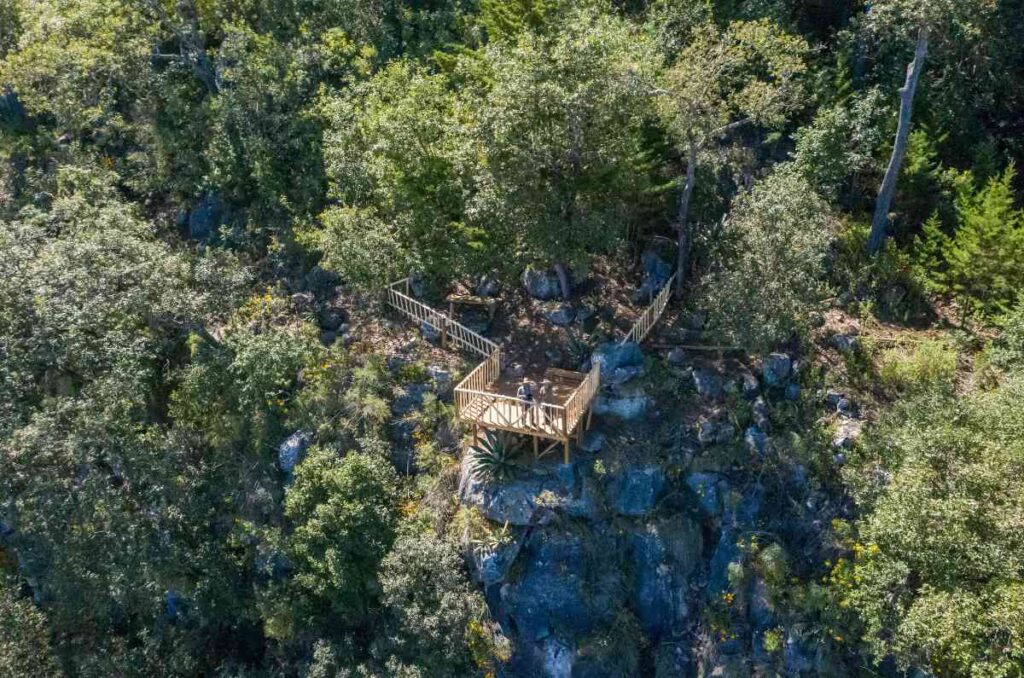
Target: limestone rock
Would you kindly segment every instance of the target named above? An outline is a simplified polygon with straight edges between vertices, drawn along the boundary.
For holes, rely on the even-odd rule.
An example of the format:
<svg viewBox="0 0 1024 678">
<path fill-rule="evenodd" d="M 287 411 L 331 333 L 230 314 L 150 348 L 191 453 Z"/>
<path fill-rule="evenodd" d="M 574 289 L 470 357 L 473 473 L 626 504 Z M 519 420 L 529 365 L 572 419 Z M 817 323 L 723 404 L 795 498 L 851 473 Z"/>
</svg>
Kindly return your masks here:
<svg viewBox="0 0 1024 678">
<path fill-rule="evenodd" d="M 694 386 L 697 391 L 698 395 L 706 398 L 717 399 L 722 397 L 724 390 L 724 382 L 721 376 L 715 372 L 707 369 L 698 369 L 693 371 L 693 378 Z"/>
<path fill-rule="evenodd" d="M 793 365 L 791 357 L 784 353 L 771 353 L 764 359 L 762 367 L 762 376 L 766 385 L 770 387 L 781 387 L 789 378 L 791 374 Z"/>
<path fill-rule="evenodd" d="M 540 300 L 551 300 L 561 297 L 561 291 L 560 286 L 557 276 L 550 272 L 542 271 L 529 267 L 523 271 L 522 279 L 522 283 L 525 290 L 530 297 Z"/>
<path fill-rule="evenodd" d="M 650 403 L 650 399 L 643 387 L 638 384 L 625 384 L 612 391 L 599 393 L 593 403 L 593 412 L 598 415 L 609 415 L 625 420 L 633 420 L 642 416 L 646 411 Z"/>
<path fill-rule="evenodd" d="M 623 368 L 641 368 L 644 363 L 644 356 L 638 344 L 631 342 L 627 343 L 609 342 L 597 347 L 591 357 L 592 364 L 601 364 L 601 383 L 612 383 L 616 370 Z"/>
<path fill-rule="evenodd" d="M 701 563 L 702 541 L 699 526 L 684 518 L 675 519 L 649 523 L 641 530 L 630 534 L 629 549 L 634 567 L 634 585 L 633 594 L 634 608 L 642 628 L 649 637 L 657 638 L 663 635 L 673 635 L 683 630 L 689 616 L 688 598 L 690 579 Z"/>
<path fill-rule="evenodd" d="M 576 318 L 576 311 L 570 304 L 561 304 L 553 309 L 544 312 L 544 318 L 554 325 L 562 327 L 569 325 Z"/>
<path fill-rule="evenodd" d="M 662 497 L 665 489 L 666 480 L 664 472 L 660 467 L 651 466 L 625 468 L 613 481 L 610 491 L 612 499 L 612 506 L 618 515 L 629 516 L 642 516 L 648 514 Z"/>
<path fill-rule="evenodd" d="M 290 436 L 279 446 L 278 453 L 278 465 L 280 469 L 286 473 L 290 474 L 298 463 L 302 461 L 312 441 L 312 433 L 308 431 L 297 431 Z"/>
</svg>

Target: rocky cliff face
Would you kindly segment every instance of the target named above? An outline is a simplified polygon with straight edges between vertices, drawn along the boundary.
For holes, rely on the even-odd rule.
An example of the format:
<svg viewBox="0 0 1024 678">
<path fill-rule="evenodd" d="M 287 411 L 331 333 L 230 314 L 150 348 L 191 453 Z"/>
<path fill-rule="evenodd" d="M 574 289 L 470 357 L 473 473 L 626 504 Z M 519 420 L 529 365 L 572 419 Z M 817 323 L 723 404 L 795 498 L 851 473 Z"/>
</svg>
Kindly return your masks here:
<svg viewBox="0 0 1024 678">
<path fill-rule="evenodd" d="M 572 464 L 528 460 L 517 477 L 499 484 L 473 477 L 465 464 L 459 497 L 464 510 L 477 513 L 507 534 L 500 544 L 468 541 L 474 575 L 485 591 L 493 616 L 515 643 L 515 654 L 506 668 L 507 676 L 657 676 L 844 675 L 828 644 L 806 636 L 787 589 L 790 580 L 829 556 L 819 533 L 843 508 L 821 491 L 812 476 L 778 441 L 789 433 L 771 421 L 802 407 L 793 358 L 782 354 L 768 356 L 759 375 L 745 365 L 695 363 L 678 353 L 665 360 L 643 360 L 636 348 L 599 351 L 608 379 L 595 429 L 573 452 Z M 623 399 L 644 401 L 643 408 L 608 406 Z"/>
</svg>

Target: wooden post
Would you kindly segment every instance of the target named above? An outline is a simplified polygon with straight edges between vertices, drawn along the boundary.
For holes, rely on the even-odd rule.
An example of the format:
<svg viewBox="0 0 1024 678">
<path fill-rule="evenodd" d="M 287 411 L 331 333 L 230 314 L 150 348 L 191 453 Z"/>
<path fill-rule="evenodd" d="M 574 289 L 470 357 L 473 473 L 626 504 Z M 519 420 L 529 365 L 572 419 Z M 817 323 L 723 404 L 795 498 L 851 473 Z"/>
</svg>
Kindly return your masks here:
<svg viewBox="0 0 1024 678">
<path fill-rule="evenodd" d="M 534 454 L 536 460 L 539 456 L 539 439 L 537 436 L 533 436 L 533 442 Z"/>
<path fill-rule="evenodd" d="M 448 319 L 446 317 L 441 323 L 441 344 L 442 348 L 447 348 Z"/>
<path fill-rule="evenodd" d="M 570 442 L 569 438 L 564 438 L 564 462 L 567 466 L 570 462 Z"/>
</svg>

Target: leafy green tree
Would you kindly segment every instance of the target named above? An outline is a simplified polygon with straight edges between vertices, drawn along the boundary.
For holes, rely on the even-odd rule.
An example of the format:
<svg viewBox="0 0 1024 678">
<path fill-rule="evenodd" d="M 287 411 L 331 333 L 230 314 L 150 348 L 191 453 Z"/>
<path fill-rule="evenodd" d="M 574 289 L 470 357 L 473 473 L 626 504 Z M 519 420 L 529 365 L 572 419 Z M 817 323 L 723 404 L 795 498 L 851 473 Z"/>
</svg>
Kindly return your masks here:
<svg viewBox="0 0 1024 678">
<path fill-rule="evenodd" d="M 468 269 L 467 257 L 484 246 L 483 234 L 465 223 L 465 196 L 470 190 L 466 167 L 471 148 L 462 130 L 471 123 L 470 113 L 450 90 L 444 76 L 430 74 L 408 62 L 396 62 L 331 105 L 331 127 L 326 148 L 327 171 L 331 181 L 331 195 L 338 203 L 322 215 L 323 228 L 316 238 L 325 255 L 325 264 L 353 281 L 379 284 L 418 269 L 435 276 Z"/>
<path fill-rule="evenodd" d="M 0 59 L 3 59 L 10 50 L 14 48 L 22 30 L 21 15 L 21 7 L 19 1 L 16 0 L 6 3 L 0 8 Z"/>
<path fill-rule="evenodd" d="M 780 126 L 799 103 L 797 78 L 806 68 L 804 61 L 808 46 L 802 38 L 788 34 L 770 21 L 736 22 L 723 30 L 709 24 L 695 30 L 689 42 L 663 76 L 663 89 L 658 90 L 662 113 L 669 129 L 686 155 L 686 173 L 679 198 L 676 219 L 678 238 L 676 285 L 681 292 L 688 271 L 692 233 L 688 222 L 700 155 L 713 143 L 745 125 Z"/>
<path fill-rule="evenodd" d="M 284 541 L 286 552 L 294 571 L 289 589 L 296 593 L 300 626 L 329 622 L 340 624 L 339 630 L 353 630 L 372 621 L 371 614 L 379 604 L 378 567 L 394 540 L 397 518 L 397 474 L 388 461 L 377 456 L 353 451 L 341 458 L 332 450 L 315 447 L 295 470 L 295 479 L 285 495 L 284 515 L 292 526 Z"/>
<path fill-rule="evenodd" d="M 866 639 L 877 658 L 893 654 L 902 666 L 927 666 L 937 675 L 968 676 L 1016 676 L 1024 659 L 1024 592 L 1021 585 L 1024 551 L 1018 526 L 1024 515 L 1023 489 L 1024 451 L 1018 434 L 1024 422 L 1020 405 L 1024 384 L 1019 374 L 998 390 L 968 396 L 928 395 L 896 407 L 873 434 L 847 474 L 865 514 L 859 525 L 858 555 L 847 578 L 849 590 L 845 603 L 859 612 L 867 627 Z"/>
<path fill-rule="evenodd" d="M 40 678 L 49 678 L 62 675 L 51 648 L 49 634 L 49 629 L 45 616 L 28 600 L 18 597 L 11 586 L 0 584 L 0 671 L 9 676 L 40 676 Z"/>
<path fill-rule="evenodd" d="M 388 621 L 379 652 L 387 656 L 392 656 L 430 676 L 468 676 L 479 672 L 471 646 L 482 639 L 486 604 L 481 594 L 474 589 L 466 575 L 463 556 L 457 546 L 430 533 L 405 535 L 399 538 L 382 563 L 379 577 Z"/>
<path fill-rule="evenodd" d="M 514 40 L 492 43 L 485 49 L 483 71 L 486 88 L 480 95 L 477 128 L 483 164 L 469 209 L 487 232 L 496 232 L 505 259 L 554 267 L 559 276 L 564 297 L 570 295 L 567 266 L 586 266 L 590 254 L 609 250 L 621 240 L 637 200 L 649 187 L 643 154 L 641 128 L 650 113 L 642 75 L 656 63 L 643 34 L 615 16 L 584 9 L 566 16 L 563 28 L 553 36 L 523 32 Z"/>
<path fill-rule="evenodd" d="M 132 104 L 146 95 L 150 84 L 151 28 L 136 7 L 120 0 L 74 0 L 66 3 L 32 2 L 21 3 L 22 48 L 9 51 L 0 65 L 0 82 L 14 88 L 29 114 L 44 117 L 48 130 L 56 137 L 66 135 L 95 147 L 108 158 L 125 152 L 125 142 L 138 142 L 130 124 Z"/>
<path fill-rule="evenodd" d="M 818 111 L 812 123 L 798 130 L 794 136 L 796 147 L 794 157 L 795 166 L 806 180 L 825 197 L 832 200 L 856 193 L 857 186 L 864 176 L 871 176 L 877 168 L 875 152 L 883 140 L 881 93 L 876 89 L 871 89 L 851 99 Z"/>
<path fill-rule="evenodd" d="M 809 313 L 818 307 L 825 295 L 824 268 L 827 246 L 831 239 L 831 219 L 828 207 L 790 165 L 782 165 L 737 199 L 727 220 L 724 235 L 728 245 L 717 268 L 708 277 L 705 304 L 710 310 L 713 326 L 741 347 L 753 351 L 764 351 L 789 338 L 807 326 Z"/>
<path fill-rule="evenodd" d="M 914 43 L 914 55 L 907 67 L 904 85 L 899 89 L 900 105 L 897 130 L 890 159 L 879 191 L 867 246 L 869 252 L 873 254 L 879 252 L 885 240 L 891 204 L 906 152 L 911 127 L 914 98 L 930 45 L 935 41 L 941 48 L 959 41 L 978 39 L 981 26 L 996 6 L 994 0 L 881 0 L 870 5 L 864 23 L 869 31 L 885 39 L 895 39 Z"/>
</svg>

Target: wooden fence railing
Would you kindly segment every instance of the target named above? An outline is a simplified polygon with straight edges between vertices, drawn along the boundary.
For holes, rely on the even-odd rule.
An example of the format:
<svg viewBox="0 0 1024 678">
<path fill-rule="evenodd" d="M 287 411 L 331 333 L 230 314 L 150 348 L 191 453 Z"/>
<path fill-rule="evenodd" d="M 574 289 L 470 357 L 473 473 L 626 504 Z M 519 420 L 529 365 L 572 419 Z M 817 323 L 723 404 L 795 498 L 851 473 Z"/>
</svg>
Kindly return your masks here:
<svg viewBox="0 0 1024 678">
<path fill-rule="evenodd" d="M 567 435 L 575 429 L 588 409 L 600 386 L 600 363 L 594 362 L 592 368 L 583 381 L 574 391 L 565 404 L 565 413 L 563 433 Z"/>
<path fill-rule="evenodd" d="M 387 287 L 387 301 L 395 309 L 419 323 L 426 323 L 440 331 L 443 343 L 449 339 L 456 344 L 485 356 L 484 360 L 460 381 L 454 390 L 456 409 L 459 417 L 481 426 L 534 435 L 534 450 L 537 454 L 537 436 L 552 438 L 565 444 L 565 462 L 568 463 L 570 438 L 574 431 L 581 435 L 580 424 L 600 386 L 600 364 L 595 364 L 563 404 L 535 401 L 526 405 L 517 397 L 498 393 L 490 389 L 501 377 L 501 351 L 498 345 L 452 320 L 450 316 L 436 310 L 410 297 L 410 281 L 406 278 Z M 576 373 L 565 373 L 566 377 L 577 379 Z M 560 372 L 552 368 L 551 373 Z"/>
<path fill-rule="evenodd" d="M 501 370 L 500 363 L 500 350 L 496 350 L 474 369 L 456 386 L 455 391 L 457 412 L 465 412 L 479 393 L 485 392 L 487 387 L 493 383 L 499 378 Z"/>
<path fill-rule="evenodd" d="M 446 314 L 436 310 L 409 296 L 409 279 L 404 279 L 387 287 L 387 302 L 397 310 L 419 323 L 425 323 L 437 330 L 441 336 L 442 345 L 447 346 L 448 340 L 460 347 L 477 353 L 486 357 L 498 350 L 498 345 L 454 320 Z"/>
<path fill-rule="evenodd" d="M 622 343 L 634 342 L 641 343 L 646 337 L 657 322 L 667 306 L 671 296 L 675 278 L 674 274 L 662 288 L 652 302 L 644 311 L 636 321 Z"/>
</svg>

